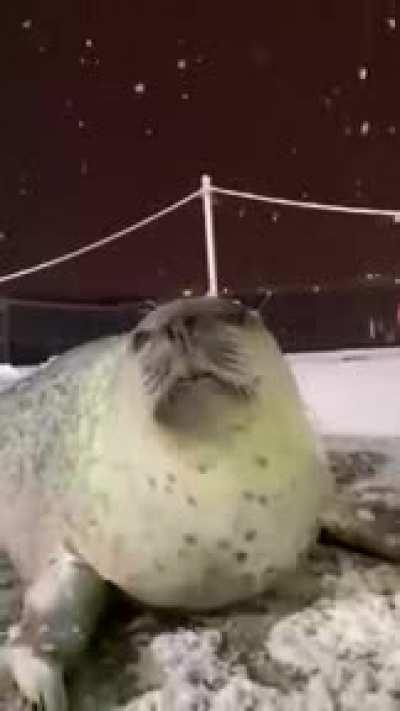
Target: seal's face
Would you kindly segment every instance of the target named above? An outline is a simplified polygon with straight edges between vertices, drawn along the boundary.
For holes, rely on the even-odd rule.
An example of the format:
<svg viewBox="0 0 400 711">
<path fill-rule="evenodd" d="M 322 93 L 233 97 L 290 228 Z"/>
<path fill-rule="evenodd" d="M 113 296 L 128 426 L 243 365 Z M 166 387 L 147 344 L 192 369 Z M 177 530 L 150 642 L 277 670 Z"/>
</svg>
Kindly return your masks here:
<svg viewBox="0 0 400 711">
<path fill-rule="evenodd" d="M 137 355 L 143 386 L 152 403 L 154 415 L 159 419 L 168 419 L 168 412 L 179 401 L 187 400 L 195 394 L 203 393 L 207 396 L 212 392 L 221 392 L 232 398 L 252 398 L 257 388 L 257 378 L 251 367 L 249 355 L 245 347 L 249 330 L 264 329 L 256 313 L 236 302 L 214 298 L 197 298 L 174 301 L 151 312 L 139 324 L 132 335 L 132 346 Z"/>
</svg>

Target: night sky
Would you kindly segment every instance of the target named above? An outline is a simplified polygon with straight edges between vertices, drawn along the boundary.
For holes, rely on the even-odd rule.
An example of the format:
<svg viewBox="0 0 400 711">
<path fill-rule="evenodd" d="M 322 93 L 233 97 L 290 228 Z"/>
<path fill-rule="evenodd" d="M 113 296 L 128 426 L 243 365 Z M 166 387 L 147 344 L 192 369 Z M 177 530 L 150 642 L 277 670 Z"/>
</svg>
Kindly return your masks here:
<svg viewBox="0 0 400 711">
<path fill-rule="evenodd" d="M 210 173 L 214 182 L 224 187 L 292 198 L 400 209 L 400 33 L 395 0 L 317 0 L 240 3 L 151 0 L 111 1 L 3 0 L 0 11 L 1 128 L 0 133 L 0 273 L 4 274 L 96 240 L 147 215 L 199 187 L 201 173 Z M 389 218 L 349 217 L 279 208 L 219 196 L 214 202 L 221 286 L 245 291 L 268 284 L 319 283 L 378 273 L 400 277 L 400 224 Z M 1 294 L 38 298 L 73 299 L 115 299 L 178 294 L 184 289 L 205 290 L 201 203 L 199 199 L 178 212 L 104 250 L 52 270 L 1 286 Z"/>
</svg>

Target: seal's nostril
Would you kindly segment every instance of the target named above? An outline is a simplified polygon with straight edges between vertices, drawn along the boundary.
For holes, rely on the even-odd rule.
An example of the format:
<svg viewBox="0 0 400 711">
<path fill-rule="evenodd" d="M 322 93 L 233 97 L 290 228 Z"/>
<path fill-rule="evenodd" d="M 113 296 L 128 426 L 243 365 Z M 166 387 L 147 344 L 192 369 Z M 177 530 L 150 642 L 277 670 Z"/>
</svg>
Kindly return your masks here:
<svg viewBox="0 0 400 711">
<path fill-rule="evenodd" d="M 196 324 L 196 317 L 192 315 L 190 316 L 188 316 L 184 321 L 185 328 L 186 328 L 188 332 L 194 331 L 193 330 Z"/>
<path fill-rule="evenodd" d="M 171 326 L 167 326 L 165 330 L 168 338 L 172 343 L 175 340 L 174 331 L 172 327 Z"/>
</svg>

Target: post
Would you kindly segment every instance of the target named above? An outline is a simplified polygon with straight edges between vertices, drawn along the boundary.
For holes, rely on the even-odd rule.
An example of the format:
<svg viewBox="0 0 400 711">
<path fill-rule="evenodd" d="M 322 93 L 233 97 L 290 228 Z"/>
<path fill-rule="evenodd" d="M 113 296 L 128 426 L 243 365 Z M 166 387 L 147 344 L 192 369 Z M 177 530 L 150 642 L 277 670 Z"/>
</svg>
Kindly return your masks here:
<svg viewBox="0 0 400 711">
<path fill-rule="evenodd" d="M 11 362 L 10 357 L 11 356 L 10 349 L 9 305 L 8 299 L 0 299 L 0 362 L 9 363 Z"/>
<path fill-rule="evenodd" d="M 201 185 L 203 205 L 203 211 L 205 222 L 206 256 L 207 260 L 208 282 L 208 296 L 218 296 L 218 290 L 217 265 L 213 215 L 212 208 L 212 199 L 211 180 L 209 175 L 203 175 Z"/>
</svg>

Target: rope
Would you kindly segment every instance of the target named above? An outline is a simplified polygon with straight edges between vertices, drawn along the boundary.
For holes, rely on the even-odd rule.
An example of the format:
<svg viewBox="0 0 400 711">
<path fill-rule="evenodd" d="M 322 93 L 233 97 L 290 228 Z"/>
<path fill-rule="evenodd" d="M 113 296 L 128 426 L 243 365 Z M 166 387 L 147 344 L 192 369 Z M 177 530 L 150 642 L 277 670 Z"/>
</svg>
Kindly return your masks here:
<svg viewBox="0 0 400 711">
<path fill-rule="evenodd" d="M 372 208 L 355 207 L 321 203 L 292 200 L 279 197 L 264 196 L 252 193 L 226 189 L 214 186 L 210 189 L 214 193 L 232 197 L 263 202 L 271 204 L 276 204 L 305 209 L 356 214 L 375 215 L 394 217 L 400 220 L 400 210 L 396 210 Z"/>
<path fill-rule="evenodd" d="M 198 197 L 204 197 L 206 192 L 271 204 L 330 212 L 383 216 L 395 218 L 400 223 L 400 210 L 357 207 L 294 200 L 278 197 L 265 196 L 253 193 L 227 189 L 209 185 L 207 189 L 203 187 L 189 194 L 185 197 L 149 216 L 121 230 L 115 232 L 94 242 L 62 255 L 16 271 L 0 277 L 0 285 L 12 281 L 66 262 L 107 245 L 173 212 Z"/>
<path fill-rule="evenodd" d="M 201 195 L 202 191 L 198 189 L 180 200 L 141 220 L 134 224 L 113 233 L 103 238 L 60 256 L 44 261 L 32 266 L 1 276 L 0 277 L 0 284 L 2 284 L 46 269 L 71 260 L 82 255 L 98 249 L 119 239 L 130 233 L 148 225 L 166 215 L 178 209 Z"/>
</svg>

